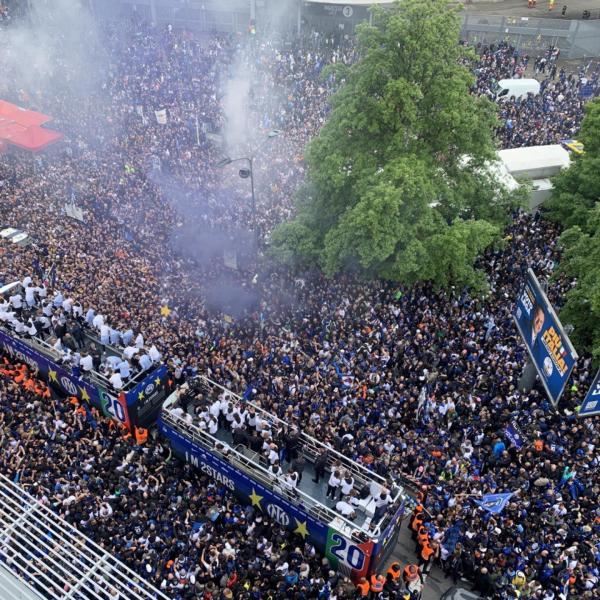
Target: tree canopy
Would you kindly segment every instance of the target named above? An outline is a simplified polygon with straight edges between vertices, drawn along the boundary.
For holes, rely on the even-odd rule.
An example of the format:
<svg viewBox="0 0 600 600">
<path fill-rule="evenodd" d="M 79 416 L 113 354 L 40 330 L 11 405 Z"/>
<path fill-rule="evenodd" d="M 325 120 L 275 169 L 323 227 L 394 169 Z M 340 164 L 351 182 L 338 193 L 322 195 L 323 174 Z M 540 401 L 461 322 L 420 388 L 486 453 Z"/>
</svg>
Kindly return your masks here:
<svg viewBox="0 0 600 600">
<path fill-rule="evenodd" d="M 578 349 L 592 354 L 596 362 L 600 362 L 600 99 L 587 104 L 586 113 L 579 136 L 584 148 L 584 154 L 575 157 L 570 167 L 556 176 L 553 181 L 554 187 L 553 196 L 544 212 L 547 217 L 567 227 L 560 239 L 565 251 L 558 272 L 559 276 L 564 275 L 575 280 L 576 284 L 566 295 L 566 302 L 561 312 L 561 321 L 574 324 L 573 341 Z"/>
<path fill-rule="evenodd" d="M 331 115 L 316 139 L 311 142 L 307 152 L 308 178 L 297 199 L 297 217 L 274 231 L 271 240 L 273 255 L 284 263 L 301 266 L 318 265 L 329 276 L 349 268 L 368 276 L 379 276 L 407 283 L 428 280 L 443 286 L 452 283 L 478 285 L 484 277 L 473 268 L 474 259 L 496 236 L 515 200 L 490 174 L 485 163 L 495 157 L 493 130 L 496 120 L 494 105 L 486 99 L 469 94 L 474 78 L 469 67 L 474 57 L 470 49 L 459 43 L 460 19 L 457 10 L 449 6 L 447 0 L 405 0 L 390 9 L 373 9 L 373 25 L 360 24 L 357 39 L 360 60 L 333 73 L 339 86 L 331 99 Z"/>
</svg>

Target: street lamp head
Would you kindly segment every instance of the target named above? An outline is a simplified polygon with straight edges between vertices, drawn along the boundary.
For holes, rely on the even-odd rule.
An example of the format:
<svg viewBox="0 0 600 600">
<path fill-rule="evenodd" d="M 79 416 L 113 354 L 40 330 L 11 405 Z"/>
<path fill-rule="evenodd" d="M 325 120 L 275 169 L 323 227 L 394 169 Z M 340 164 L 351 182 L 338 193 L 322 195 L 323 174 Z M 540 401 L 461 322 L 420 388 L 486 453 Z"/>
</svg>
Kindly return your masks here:
<svg viewBox="0 0 600 600">
<path fill-rule="evenodd" d="M 232 161 L 232 159 L 228 157 L 224 157 L 224 158 L 215 163 L 215 167 L 220 168 L 221 168 L 231 163 Z"/>
<path fill-rule="evenodd" d="M 267 135 L 268 138 L 272 138 L 277 137 L 281 134 L 281 131 L 276 129 L 272 129 L 274 130 L 269 131 Z"/>
<path fill-rule="evenodd" d="M 248 168 L 243 168 L 239 170 L 239 176 L 244 179 L 245 179 L 251 176 L 251 170 Z"/>
</svg>

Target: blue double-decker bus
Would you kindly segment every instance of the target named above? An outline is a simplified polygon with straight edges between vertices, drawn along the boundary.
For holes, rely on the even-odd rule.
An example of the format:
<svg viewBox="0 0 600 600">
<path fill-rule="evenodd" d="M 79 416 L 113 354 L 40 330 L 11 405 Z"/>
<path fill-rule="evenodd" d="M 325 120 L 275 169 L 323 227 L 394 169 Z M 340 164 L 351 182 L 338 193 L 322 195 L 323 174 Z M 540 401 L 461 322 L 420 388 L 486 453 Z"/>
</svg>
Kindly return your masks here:
<svg viewBox="0 0 600 600">
<path fill-rule="evenodd" d="M 282 477 L 274 477 L 268 468 L 269 462 L 263 453 L 243 443 L 235 443 L 231 430 L 221 417 L 217 431 L 210 433 L 197 419 L 198 407 L 194 402 L 199 390 L 204 404 L 221 399 L 233 410 L 248 411 L 249 409 L 271 428 L 287 431 L 293 426 L 201 375 L 191 382 L 193 390 L 186 389 L 189 384 L 171 394 L 164 403 L 159 419 L 159 431 L 168 439 L 175 454 L 214 479 L 256 510 L 264 513 L 305 540 L 310 540 L 329 560 L 333 566 L 355 580 L 376 571 L 386 560 L 395 546 L 404 510 L 413 502 L 399 485 L 387 480 L 314 438 L 299 431 L 297 450 L 305 459 L 304 475 L 295 489 L 290 490 Z M 326 483 L 333 468 L 350 475 L 358 492 L 354 500 L 354 512 L 346 517 L 337 510 L 337 504 L 326 497 Z M 324 454 L 327 458 L 324 482 L 314 483 L 315 461 Z M 391 502 L 384 511 L 377 510 L 375 501 L 385 487 Z M 187 394 L 192 403 L 184 400 Z"/>
<path fill-rule="evenodd" d="M 10 359 L 24 363 L 34 372 L 60 394 L 73 397 L 100 410 L 104 416 L 114 419 L 130 431 L 135 427 L 146 428 L 155 424 L 167 393 L 168 372 L 166 366 L 160 362 L 154 362 L 148 369 L 132 368 L 131 376 L 123 380 L 122 385 L 118 390 L 112 386 L 107 375 L 99 370 L 83 371 L 64 362 L 64 354 L 55 348 L 56 339 L 50 334 L 45 336 L 17 333 L 13 324 L 6 319 L 0 319 L 0 352 Z M 93 328 L 82 328 L 82 354 L 93 348 L 101 350 L 104 360 L 113 357 L 122 358 L 125 349 L 119 346 L 102 343 Z M 6 302 L 10 294 L 16 294 L 23 290 L 21 284 L 12 284 L 0 289 L 0 302 Z M 40 309 L 36 307 L 30 311 L 32 315 Z M 24 304 L 22 315 L 28 311 Z"/>
</svg>

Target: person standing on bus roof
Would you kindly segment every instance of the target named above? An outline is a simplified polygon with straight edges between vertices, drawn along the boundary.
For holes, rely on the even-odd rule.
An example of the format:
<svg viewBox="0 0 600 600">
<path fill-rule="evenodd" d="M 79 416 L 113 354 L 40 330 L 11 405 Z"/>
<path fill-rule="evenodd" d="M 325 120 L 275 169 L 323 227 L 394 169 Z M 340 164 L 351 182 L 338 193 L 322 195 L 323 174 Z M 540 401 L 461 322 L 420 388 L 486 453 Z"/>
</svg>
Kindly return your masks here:
<svg viewBox="0 0 600 600">
<path fill-rule="evenodd" d="M 355 481 L 350 472 L 347 472 L 343 477 L 341 481 L 339 498 L 340 500 L 344 497 L 349 496 L 353 490 Z"/>
<path fill-rule="evenodd" d="M 328 462 L 329 456 L 329 451 L 327 448 L 323 448 L 320 453 L 317 457 L 314 464 L 315 473 L 315 477 L 313 480 L 314 483 L 319 483 L 320 479 L 325 477 L 326 467 Z"/>
<path fill-rule="evenodd" d="M 328 482 L 328 488 L 327 486 L 326 496 L 332 500 L 335 500 L 335 494 L 341 483 L 341 474 L 338 470 L 334 470 L 330 475 Z"/>
</svg>

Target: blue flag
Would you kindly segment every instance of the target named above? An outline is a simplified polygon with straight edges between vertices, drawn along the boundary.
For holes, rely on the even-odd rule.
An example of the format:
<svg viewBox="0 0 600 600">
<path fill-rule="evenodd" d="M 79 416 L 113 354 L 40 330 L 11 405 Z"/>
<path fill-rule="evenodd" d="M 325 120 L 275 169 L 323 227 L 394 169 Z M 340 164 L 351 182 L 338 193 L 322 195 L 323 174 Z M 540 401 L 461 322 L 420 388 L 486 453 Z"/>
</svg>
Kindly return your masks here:
<svg viewBox="0 0 600 600">
<path fill-rule="evenodd" d="M 524 443 L 524 437 L 522 433 L 516 425 L 510 424 L 505 428 L 505 434 L 508 440 L 519 450 L 523 447 Z"/>
<path fill-rule="evenodd" d="M 493 514 L 498 514 L 503 510 L 508 503 L 514 492 L 508 492 L 510 493 L 490 494 L 484 495 L 481 500 L 474 500 L 475 503 L 482 508 Z"/>
</svg>

